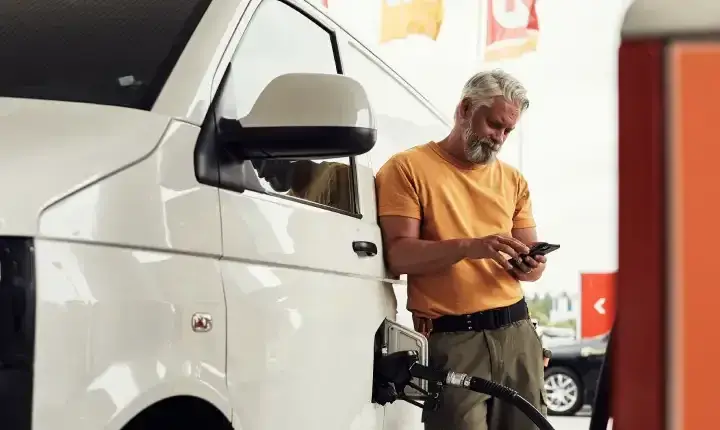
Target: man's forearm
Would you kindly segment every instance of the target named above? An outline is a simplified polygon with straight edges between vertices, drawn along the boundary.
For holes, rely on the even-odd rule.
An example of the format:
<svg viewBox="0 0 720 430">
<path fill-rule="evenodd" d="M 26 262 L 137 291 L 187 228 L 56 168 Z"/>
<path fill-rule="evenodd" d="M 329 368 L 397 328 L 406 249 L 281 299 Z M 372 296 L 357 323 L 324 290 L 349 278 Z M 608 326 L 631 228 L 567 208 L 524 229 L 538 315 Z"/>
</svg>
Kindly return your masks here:
<svg viewBox="0 0 720 430">
<path fill-rule="evenodd" d="M 409 238 L 396 239 L 388 248 L 387 261 L 390 271 L 396 275 L 406 274 L 411 275 L 432 273 L 446 269 L 465 258 L 465 250 L 466 240 L 460 239 L 433 241 Z"/>
</svg>

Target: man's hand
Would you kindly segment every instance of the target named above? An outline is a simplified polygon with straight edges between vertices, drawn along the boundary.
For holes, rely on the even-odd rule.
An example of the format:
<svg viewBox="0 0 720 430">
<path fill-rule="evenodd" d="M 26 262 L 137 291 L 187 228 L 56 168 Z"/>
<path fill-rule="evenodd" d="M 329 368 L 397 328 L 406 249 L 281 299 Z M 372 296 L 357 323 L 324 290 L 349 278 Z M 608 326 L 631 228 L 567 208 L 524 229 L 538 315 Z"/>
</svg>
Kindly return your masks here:
<svg viewBox="0 0 720 430">
<path fill-rule="evenodd" d="M 481 238 L 468 240 L 463 243 L 463 248 L 465 258 L 474 259 L 493 259 L 499 264 L 507 270 L 512 270 L 513 267 L 502 253 L 506 254 L 512 258 L 518 258 L 519 254 L 525 254 L 529 252 L 529 248 L 520 241 L 509 236 L 497 235 L 492 235 Z"/>
<path fill-rule="evenodd" d="M 547 261 L 545 256 L 538 255 L 534 257 L 527 256 L 519 263 L 517 268 L 513 267 L 510 271 L 513 276 L 520 281 L 529 282 L 537 281 L 542 275 Z"/>
</svg>

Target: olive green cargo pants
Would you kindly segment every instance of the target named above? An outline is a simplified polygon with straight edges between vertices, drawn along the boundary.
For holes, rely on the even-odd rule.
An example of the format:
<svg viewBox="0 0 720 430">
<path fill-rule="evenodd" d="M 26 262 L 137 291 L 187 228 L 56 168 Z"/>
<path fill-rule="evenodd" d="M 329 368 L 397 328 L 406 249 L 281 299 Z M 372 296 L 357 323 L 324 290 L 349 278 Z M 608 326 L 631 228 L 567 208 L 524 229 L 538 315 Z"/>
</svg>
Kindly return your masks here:
<svg viewBox="0 0 720 430">
<path fill-rule="evenodd" d="M 430 356 L 430 367 L 455 371 L 490 380 L 514 389 L 540 411 L 546 414 L 546 403 L 544 389 L 544 371 L 541 341 L 530 320 L 523 320 L 499 329 L 474 332 L 432 333 L 429 338 Z M 485 395 L 454 387 L 445 387 L 440 397 L 439 410 L 422 413 L 426 430 L 537 430 L 536 426 L 520 411 L 511 404 Z"/>
</svg>

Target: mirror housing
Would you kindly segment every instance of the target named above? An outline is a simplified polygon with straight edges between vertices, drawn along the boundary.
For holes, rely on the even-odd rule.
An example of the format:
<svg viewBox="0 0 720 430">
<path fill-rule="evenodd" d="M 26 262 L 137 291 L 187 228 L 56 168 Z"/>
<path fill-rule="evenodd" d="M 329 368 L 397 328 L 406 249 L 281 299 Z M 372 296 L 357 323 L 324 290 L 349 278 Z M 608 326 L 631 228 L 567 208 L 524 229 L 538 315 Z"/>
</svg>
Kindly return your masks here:
<svg viewBox="0 0 720 430">
<path fill-rule="evenodd" d="M 304 73 L 292 73 L 276 77 L 264 88 L 247 116 L 238 120 L 222 118 L 218 124 L 218 138 L 225 149 L 239 159 L 322 159 L 361 155 L 374 148 L 377 133 L 374 118 L 366 92 L 360 83 L 350 77 L 339 75 Z"/>
</svg>

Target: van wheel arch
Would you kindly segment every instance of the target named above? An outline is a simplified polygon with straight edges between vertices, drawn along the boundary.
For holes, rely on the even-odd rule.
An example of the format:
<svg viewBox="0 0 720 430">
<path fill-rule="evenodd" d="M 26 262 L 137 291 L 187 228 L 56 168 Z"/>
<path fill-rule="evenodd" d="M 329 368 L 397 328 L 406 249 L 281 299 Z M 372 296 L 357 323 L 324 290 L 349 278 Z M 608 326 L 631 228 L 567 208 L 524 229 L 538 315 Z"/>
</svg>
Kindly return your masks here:
<svg viewBox="0 0 720 430">
<path fill-rule="evenodd" d="M 194 430 L 199 428 L 211 430 L 233 430 L 232 425 L 222 412 L 210 403 L 197 397 L 189 396 L 176 396 L 156 402 L 131 419 L 123 428 L 123 430 L 149 430 L 170 428 L 180 430 Z"/>
</svg>

